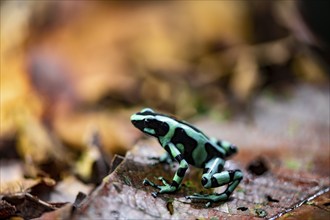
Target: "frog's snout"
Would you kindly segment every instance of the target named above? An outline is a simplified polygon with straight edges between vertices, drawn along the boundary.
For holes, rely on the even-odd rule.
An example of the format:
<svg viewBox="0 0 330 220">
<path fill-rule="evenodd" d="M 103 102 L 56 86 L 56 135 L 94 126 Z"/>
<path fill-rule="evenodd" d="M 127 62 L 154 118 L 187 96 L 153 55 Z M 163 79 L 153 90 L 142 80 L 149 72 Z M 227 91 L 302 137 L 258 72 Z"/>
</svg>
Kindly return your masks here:
<svg viewBox="0 0 330 220">
<path fill-rule="evenodd" d="M 131 115 L 130 120 L 132 124 L 136 127 L 137 123 L 138 125 L 138 120 L 136 120 L 136 114 L 132 114 L 134 115 Z"/>
<path fill-rule="evenodd" d="M 131 120 L 131 123 L 134 125 L 138 124 L 137 123 L 137 121 L 133 120 Z"/>
<path fill-rule="evenodd" d="M 135 121 L 135 118 L 136 114 L 132 114 L 130 118 L 130 119 L 133 124 L 133 121 Z"/>
<path fill-rule="evenodd" d="M 131 123 L 136 127 L 138 127 L 139 123 L 139 121 L 135 120 L 131 120 Z"/>
</svg>

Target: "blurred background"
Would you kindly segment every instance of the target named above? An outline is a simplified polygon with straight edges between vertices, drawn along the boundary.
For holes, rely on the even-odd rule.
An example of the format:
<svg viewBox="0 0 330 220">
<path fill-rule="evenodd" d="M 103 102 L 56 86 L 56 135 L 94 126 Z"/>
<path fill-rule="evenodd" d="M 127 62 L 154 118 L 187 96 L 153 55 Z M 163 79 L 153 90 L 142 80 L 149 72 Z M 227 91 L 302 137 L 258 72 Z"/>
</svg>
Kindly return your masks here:
<svg viewBox="0 0 330 220">
<path fill-rule="evenodd" d="M 329 21 L 329 3 L 324 1 L 134 1 L 0 1 L 1 15 L 1 45 L 0 154 L 2 166 L 14 161 L 19 164 L 3 175 L 1 179 L 14 180 L 24 177 L 48 177 L 59 181 L 75 172 L 85 182 L 97 183 L 101 181 L 92 171 L 96 160 L 102 158 L 97 170 L 105 175 L 110 161 L 114 154 L 125 154 L 141 135 L 130 123 L 128 116 L 146 106 L 189 120 L 206 116 L 219 123 L 252 114 L 251 105 L 261 94 L 270 97 L 288 97 L 292 89 L 301 84 L 319 88 L 329 88 L 329 27 L 325 21 Z"/>
</svg>

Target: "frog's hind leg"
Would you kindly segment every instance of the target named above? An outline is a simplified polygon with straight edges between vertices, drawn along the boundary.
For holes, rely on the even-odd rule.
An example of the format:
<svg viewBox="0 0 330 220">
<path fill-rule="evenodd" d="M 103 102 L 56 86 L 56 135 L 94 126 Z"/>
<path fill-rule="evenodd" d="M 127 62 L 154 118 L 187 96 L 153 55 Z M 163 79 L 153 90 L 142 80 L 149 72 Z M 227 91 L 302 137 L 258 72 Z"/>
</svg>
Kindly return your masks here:
<svg viewBox="0 0 330 220">
<path fill-rule="evenodd" d="M 209 194 L 211 195 L 195 194 L 186 198 L 194 200 L 199 200 L 210 201 L 206 205 L 208 208 L 213 202 L 226 201 L 243 178 L 242 172 L 240 170 L 236 170 L 222 171 L 224 162 L 221 158 L 214 158 L 207 163 L 203 173 L 202 180 L 201 179 L 202 185 L 206 188 L 213 188 L 225 185 L 225 184 L 229 184 L 225 191 L 220 194 Z"/>
</svg>

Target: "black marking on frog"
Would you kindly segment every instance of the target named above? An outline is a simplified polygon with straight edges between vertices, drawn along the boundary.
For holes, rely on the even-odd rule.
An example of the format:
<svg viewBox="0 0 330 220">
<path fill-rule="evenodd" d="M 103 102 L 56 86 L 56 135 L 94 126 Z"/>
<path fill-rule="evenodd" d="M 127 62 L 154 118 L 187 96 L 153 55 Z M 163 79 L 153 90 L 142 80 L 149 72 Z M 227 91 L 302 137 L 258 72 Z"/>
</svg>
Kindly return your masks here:
<svg viewBox="0 0 330 220">
<path fill-rule="evenodd" d="M 195 165 L 195 162 L 193 156 L 192 158 L 192 153 L 197 146 L 197 141 L 189 136 L 182 128 L 178 127 L 179 128 L 176 128 L 172 138 L 171 141 L 174 145 L 181 144 L 184 146 L 185 146 L 184 149 L 183 156 L 186 161 L 190 164 Z"/>
</svg>

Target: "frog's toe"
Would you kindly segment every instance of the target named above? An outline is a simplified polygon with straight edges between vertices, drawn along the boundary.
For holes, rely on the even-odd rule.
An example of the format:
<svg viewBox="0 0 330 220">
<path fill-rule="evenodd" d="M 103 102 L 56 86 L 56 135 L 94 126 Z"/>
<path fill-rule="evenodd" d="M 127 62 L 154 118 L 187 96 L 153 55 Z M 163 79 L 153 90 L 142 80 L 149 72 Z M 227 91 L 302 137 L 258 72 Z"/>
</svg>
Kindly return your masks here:
<svg viewBox="0 0 330 220">
<path fill-rule="evenodd" d="M 193 195 L 187 196 L 184 198 L 189 199 L 193 202 L 202 202 L 207 201 L 207 203 L 205 205 L 206 208 L 210 207 L 213 203 L 214 201 L 206 195 L 205 195 L 194 193 Z"/>
<path fill-rule="evenodd" d="M 207 201 L 206 205 L 204 206 L 209 207 L 213 204 L 213 203 L 221 201 L 226 201 L 228 198 L 228 196 L 224 193 L 220 194 L 194 194 L 186 197 L 186 198 L 194 201 L 195 202 L 203 201 Z"/>
<path fill-rule="evenodd" d="M 152 192 L 151 194 L 155 199 L 158 195 L 158 192 Z"/>
<path fill-rule="evenodd" d="M 171 183 L 170 185 L 167 180 L 161 176 L 157 178 L 159 179 L 158 180 L 162 181 L 162 182 L 165 186 L 170 187 Z"/>
<path fill-rule="evenodd" d="M 160 186 L 159 186 L 146 178 L 143 180 L 143 185 L 147 186 L 151 186 L 155 188 L 160 189 Z"/>
<path fill-rule="evenodd" d="M 164 186 L 160 186 L 160 189 L 159 193 L 172 193 L 176 191 L 177 190 L 174 186 L 166 185 Z"/>
<path fill-rule="evenodd" d="M 208 197 L 205 195 L 200 194 L 196 193 L 192 194 L 194 195 L 186 196 L 187 199 L 194 200 L 208 200 Z"/>
<path fill-rule="evenodd" d="M 205 206 L 207 208 L 208 208 L 214 203 L 210 201 L 206 203 Z"/>
<path fill-rule="evenodd" d="M 151 182 L 147 179 L 144 179 L 142 183 L 144 183 L 142 184 L 146 186 L 150 185 Z"/>
</svg>

